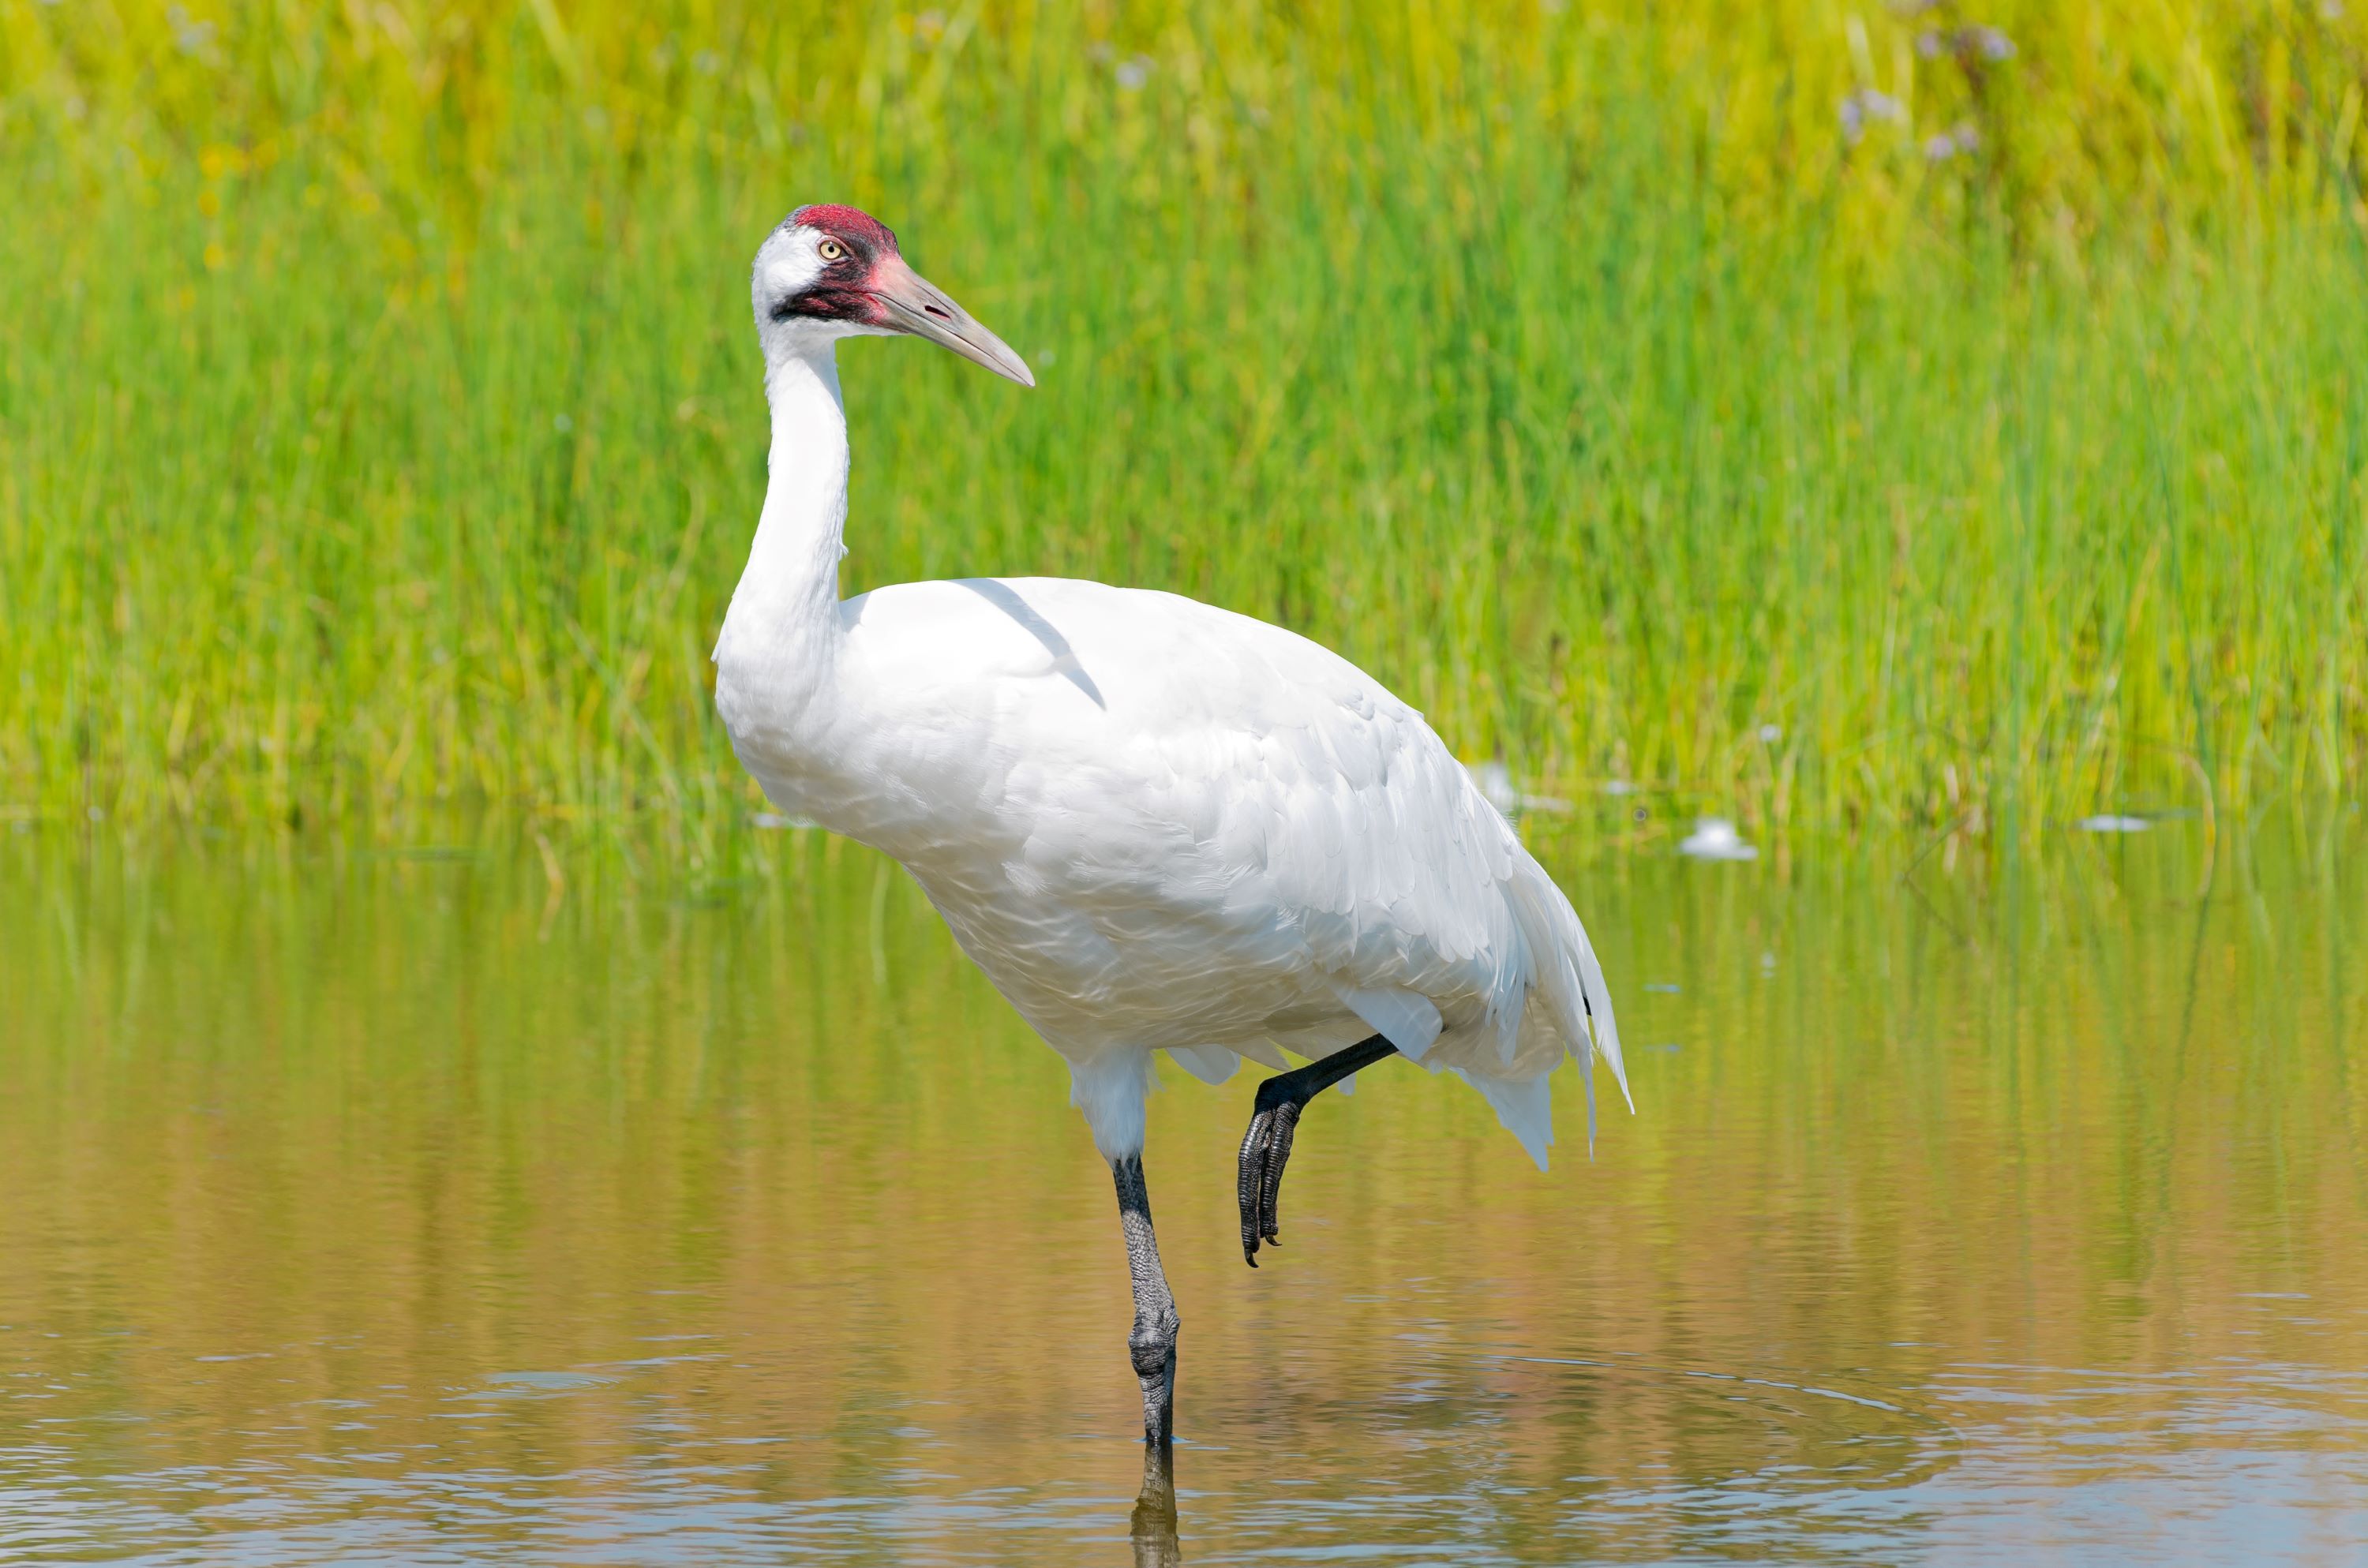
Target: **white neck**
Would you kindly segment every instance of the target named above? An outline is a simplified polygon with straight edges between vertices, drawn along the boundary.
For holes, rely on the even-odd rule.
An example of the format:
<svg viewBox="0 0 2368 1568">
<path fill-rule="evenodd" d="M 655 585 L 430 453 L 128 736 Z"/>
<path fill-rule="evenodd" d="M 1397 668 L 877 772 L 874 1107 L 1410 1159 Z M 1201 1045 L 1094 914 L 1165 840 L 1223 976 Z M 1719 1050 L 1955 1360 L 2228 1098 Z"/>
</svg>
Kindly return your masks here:
<svg viewBox="0 0 2368 1568">
<path fill-rule="evenodd" d="M 747 561 L 725 618 L 723 642 L 728 645 L 747 639 L 786 658 L 809 680 L 821 681 L 843 632 L 837 613 L 839 563 L 842 557 L 849 451 L 833 343 L 824 339 L 804 354 L 788 354 L 768 369 L 766 385 L 771 417 L 768 490 Z"/>
</svg>

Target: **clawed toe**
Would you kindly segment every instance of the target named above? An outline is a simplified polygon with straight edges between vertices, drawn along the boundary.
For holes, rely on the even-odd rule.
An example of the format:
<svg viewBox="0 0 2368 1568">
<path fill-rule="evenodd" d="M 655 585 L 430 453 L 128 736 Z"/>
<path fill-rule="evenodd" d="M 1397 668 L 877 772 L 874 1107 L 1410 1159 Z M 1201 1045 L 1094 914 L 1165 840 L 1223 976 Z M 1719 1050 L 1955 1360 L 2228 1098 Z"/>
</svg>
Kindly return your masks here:
<svg viewBox="0 0 2368 1568">
<path fill-rule="evenodd" d="M 1285 1099 L 1259 1108 L 1254 1116 L 1241 1149 L 1237 1193 L 1245 1261 L 1252 1267 L 1258 1267 L 1256 1255 L 1261 1243 L 1279 1246 L 1279 1201 L 1281 1183 L 1302 1108 L 1301 1102 Z"/>
<path fill-rule="evenodd" d="M 1268 1080 L 1259 1086 L 1253 1115 L 1239 1154 L 1238 1200 L 1245 1262 L 1255 1268 L 1260 1243 L 1279 1245 L 1279 1204 L 1281 1182 L 1291 1152 L 1295 1128 L 1308 1101 L 1325 1088 L 1395 1051 L 1386 1037 L 1377 1034 L 1328 1056 Z"/>
<path fill-rule="evenodd" d="M 1242 1244 L 1246 1263 L 1252 1267 L 1258 1267 L 1256 1256 L 1261 1236 L 1259 1199 L 1263 1188 L 1266 1153 L 1271 1137 L 1272 1111 L 1262 1109 L 1253 1115 L 1239 1154 L 1237 1196 Z"/>
</svg>

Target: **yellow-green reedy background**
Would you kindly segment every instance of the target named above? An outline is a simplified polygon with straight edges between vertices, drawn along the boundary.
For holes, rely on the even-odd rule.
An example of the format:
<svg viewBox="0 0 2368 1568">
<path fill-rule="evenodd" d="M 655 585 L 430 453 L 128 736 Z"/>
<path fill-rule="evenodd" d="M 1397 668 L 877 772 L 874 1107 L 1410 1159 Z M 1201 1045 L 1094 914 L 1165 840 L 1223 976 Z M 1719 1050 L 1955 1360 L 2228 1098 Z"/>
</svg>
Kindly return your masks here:
<svg viewBox="0 0 2368 1568">
<path fill-rule="evenodd" d="M 0 812 L 393 824 L 439 802 L 492 800 L 594 822 L 654 812 L 707 835 L 756 804 L 711 712 L 707 653 L 763 490 L 764 420 L 744 270 L 762 232 L 798 201 L 851 199 L 896 226 L 914 262 L 1031 358 L 1042 385 L 1027 395 L 916 345 L 857 346 L 843 355 L 856 454 L 848 589 L 923 574 L 1062 573 L 1176 589 L 1281 621 L 1341 648 L 1427 711 L 1452 744 L 1573 796 L 1618 778 L 1803 828 L 1950 823 L 2007 835 L 2121 803 L 2229 802 L 2355 785 L 2368 747 L 2368 327 L 2362 18 L 2315 6 L 1496 7 L 804 7 L 528 4 L 156 6 L 0 2 L 0 164 L 15 199 L 0 254 Z"/>
</svg>

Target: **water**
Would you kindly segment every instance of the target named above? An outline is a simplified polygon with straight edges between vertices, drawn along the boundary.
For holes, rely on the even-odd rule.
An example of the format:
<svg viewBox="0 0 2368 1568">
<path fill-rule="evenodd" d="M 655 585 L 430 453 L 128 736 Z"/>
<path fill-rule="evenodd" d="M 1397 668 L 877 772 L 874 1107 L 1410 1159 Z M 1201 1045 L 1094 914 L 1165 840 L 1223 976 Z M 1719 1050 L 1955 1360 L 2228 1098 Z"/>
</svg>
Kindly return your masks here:
<svg viewBox="0 0 2368 1568">
<path fill-rule="evenodd" d="M 762 835 L 738 879 L 688 891 L 661 853 L 562 855 L 503 839 L 397 854 L 330 845 L 87 846 L 49 833 L 0 837 L 0 1560 L 237 1563 L 1125 1562 L 1139 1464 L 1126 1285 L 1110 1184 L 1065 1099 L 1065 1073 L 963 964 L 901 873 L 811 834 Z M 1575 1082 L 1559 1085 L 1557 1165 L 1541 1176 L 1462 1087 L 1391 1062 L 1310 1110 L 1283 1199 L 1283 1249 L 1254 1274 L 1239 1259 L 1230 1173 L 1254 1078 L 1156 1096 L 1146 1168 L 1182 1316 L 1177 1535 L 1183 1562 L 2356 1562 L 2368 1548 L 2368 892 L 2353 812 L 2221 830 L 2192 821 L 2110 840 L 2051 835 L 2039 859 L 2001 871 L 1944 849 L 1775 851 L 1748 865 L 1619 857 L 1565 868 L 1615 978 L 1640 1113 L 1609 1113 L 1591 1164 Z"/>
</svg>

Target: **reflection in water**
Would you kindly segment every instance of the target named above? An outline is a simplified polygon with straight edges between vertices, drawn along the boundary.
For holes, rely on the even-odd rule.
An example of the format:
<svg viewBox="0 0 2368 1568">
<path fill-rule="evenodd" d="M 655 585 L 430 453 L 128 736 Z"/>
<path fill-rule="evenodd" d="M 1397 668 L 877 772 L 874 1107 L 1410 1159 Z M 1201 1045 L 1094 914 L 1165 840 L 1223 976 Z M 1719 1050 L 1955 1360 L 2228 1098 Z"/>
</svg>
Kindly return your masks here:
<svg viewBox="0 0 2368 1568">
<path fill-rule="evenodd" d="M 1231 1173 L 1253 1076 L 1156 1096 L 1147 1160 L 1184 1324 L 1177 1474 L 1142 1473 L 1126 1281 L 1102 1169 L 1066 1099 L 1065 1073 L 963 963 L 901 872 L 813 834 L 765 835 L 741 880 L 685 894 L 612 855 L 547 864 L 502 842 L 399 856 L 311 843 L 90 852 L 41 835 L 0 839 L 0 1558 L 232 1562 L 1178 1562 L 1340 1556 L 1508 1563 L 1596 1559 L 2350 1561 L 2368 1525 L 2368 1188 L 2358 817 L 2268 824 L 2207 863 L 2203 824 L 2051 842 L 2047 862 L 1994 873 L 1862 849 L 1728 864 L 1614 858 L 1565 869 L 1615 980 L 1640 1109 L 1537 1174 L 1477 1099 L 1417 1071 L 1370 1071 L 1294 1162 L 1283 1251 L 1255 1275 L 1240 1265 Z"/>
<path fill-rule="evenodd" d="M 1143 1479 L 1129 1520 L 1135 1568 L 1172 1568 L 1182 1562 L 1172 1451 L 1165 1446 L 1144 1446 Z"/>
</svg>

